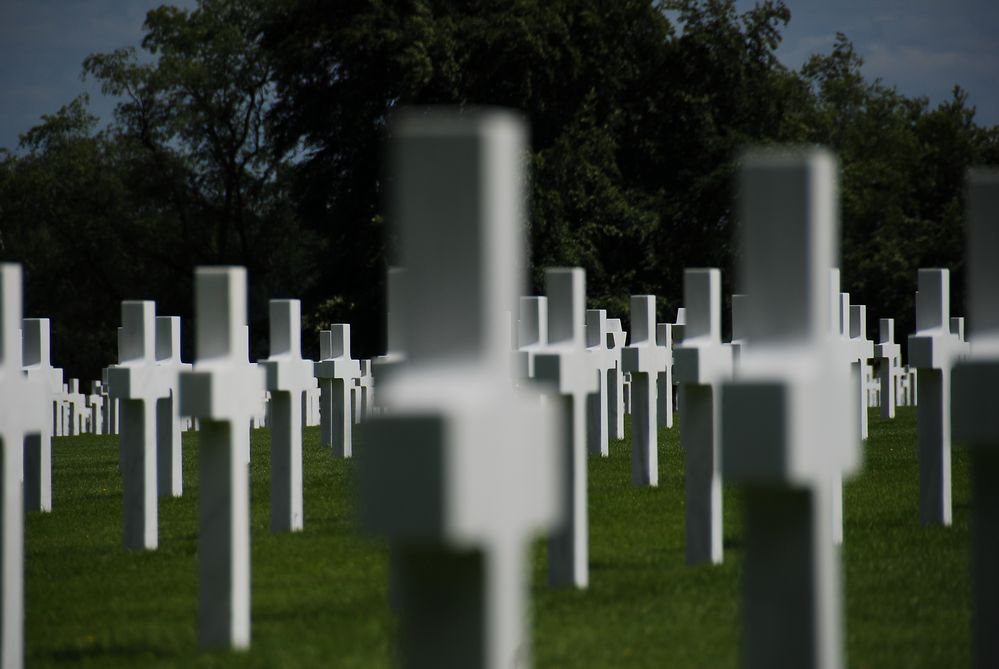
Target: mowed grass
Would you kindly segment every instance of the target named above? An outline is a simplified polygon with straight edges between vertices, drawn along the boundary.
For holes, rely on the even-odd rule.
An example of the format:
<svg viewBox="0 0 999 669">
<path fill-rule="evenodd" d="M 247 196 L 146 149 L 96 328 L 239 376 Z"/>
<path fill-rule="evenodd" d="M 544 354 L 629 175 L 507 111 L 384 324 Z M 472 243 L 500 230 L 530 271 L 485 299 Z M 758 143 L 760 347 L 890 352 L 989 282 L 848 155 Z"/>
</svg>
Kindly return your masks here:
<svg viewBox="0 0 999 669">
<path fill-rule="evenodd" d="M 294 535 L 269 533 L 269 432 L 254 430 L 251 471 L 252 645 L 248 652 L 199 651 L 197 644 L 197 435 L 189 432 L 184 439 L 184 497 L 161 499 L 158 551 L 129 552 L 122 548 L 121 479 L 117 469 L 117 438 L 88 436 L 53 440 L 54 512 L 28 515 L 26 526 L 26 653 L 28 666 L 207 667 L 381 667 L 393 665 L 395 622 L 387 601 L 386 545 L 357 533 L 352 524 L 352 462 L 336 461 L 318 443 L 318 428 L 310 428 L 304 446 L 305 531 Z M 631 487 L 629 441 L 613 441 L 609 459 L 589 458 L 590 586 L 585 592 L 546 587 L 545 541 L 535 543 L 532 558 L 532 637 L 536 667 L 736 667 L 739 659 L 739 608 L 742 544 L 739 489 L 725 489 L 725 564 L 689 568 L 685 563 L 682 453 L 676 427 L 660 431 L 660 485 L 656 490 Z M 872 411 L 863 473 L 845 487 L 846 541 L 843 549 L 847 656 L 850 667 L 969 667 L 968 487 L 966 450 L 953 450 L 954 526 L 945 529 L 919 527 L 914 409 L 902 409 L 895 421 L 883 421 Z M 363 449 L 363 428 L 357 434 L 355 449 Z"/>
</svg>

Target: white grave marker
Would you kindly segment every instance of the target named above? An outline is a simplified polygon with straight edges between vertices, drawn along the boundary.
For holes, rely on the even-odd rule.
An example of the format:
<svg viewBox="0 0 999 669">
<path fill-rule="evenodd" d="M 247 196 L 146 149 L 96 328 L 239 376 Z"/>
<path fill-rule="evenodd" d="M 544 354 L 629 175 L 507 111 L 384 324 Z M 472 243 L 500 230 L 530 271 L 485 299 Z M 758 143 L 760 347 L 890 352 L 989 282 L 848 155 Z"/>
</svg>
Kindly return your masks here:
<svg viewBox="0 0 999 669">
<path fill-rule="evenodd" d="M 21 269 L 19 265 L 4 263 L 0 265 L 0 469 L 0 574 L 0 660 L 4 669 L 23 667 L 24 629 L 24 530 L 21 466 L 25 437 L 42 434 L 48 425 L 49 411 L 46 405 L 50 399 L 48 384 L 44 378 L 26 376 L 22 371 L 21 332 L 22 314 Z"/>
<path fill-rule="evenodd" d="M 896 384 L 899 374 L 901 350 L 899 345 L 894 342 L 894 319 L 879 319 L 879 341 L 875 350 L 875 357 L 879 358 L 880 396 L 881 418 L 890 419 L 895 418 L 896 398 Z"/>
<path fill-rule="evenodd" d="M 853 353 L 853 359 L 851 364 L 858 404 L 858 430 L 861 439 L 867 439 L 868 435 L 867 394 L 867 378 L 866 373 L 868 362 L 874 355 L 874 343 L 867 338 L 866 325 L 866 305 L 850 305 L 849 335 Z"/>
<path fill-rule="evenodd" d="M 548 308 L 548 346 L 535 357 L 536 380 L 552 383 L 552 392 L 560 399 L 567 422 L 562 435 L 562 481 L 559 487 L 563 494 L 562 506 L 565 510 L 565 522 L 553 531 L 548 544 L 548 575 L 550 585 L 567 585 L 585 589 L 588 584 L 588 541 L 586 415 L 587 396 L 597 391 L 597 374 L 586 357 L 584 334 L 585 274 L 581 268 L 545 270 L 545 283 Z"/>
<path fill-rule="evenodd" d="M 918 287 L 916 311 L 916 332 L 909 337 L 909 363 L 918 370 L 918 388 L 917 435 L 920 476 L 920 520 L 922 524 L 941 524 L 948 527 L 952 522 L 951 479 L 950 371 L 955 358 L 964 350 L 964 344 L 949 330 L 950 294 L 949 271 L 945 269 L 920 269 L 918 273 Z"/>
<path fill-rule="evenodd" d="M 46 391 L 45 412 L 46 416 L 45 427 L 37 433 L 28 434 L 25 438 L 23 457 L 23 473 L 26 510 L 47 512 L 52 510 L 51 453 L 51 441 L 55 417 L 55 403 L 54 398 L 62 386 L 63 371 L 52 367 L 50 359 L 50 319 L 22 319 L 22 359 L 24 372 L 31 380 L 39 382 Z"/>
<path fill-rule="evenodd" d="M 666 351 L 655 342 L 655 295 L 632 295 L 631 300 L 631 344 L 622 350 L 622 368 L 631 375 L 632 431 L 632 483 L 638 486 L 658 486 L 657 413 L 657 376 L 663 367 L 662 357 Z"/>
<path fill-rule="evenodd" d="M 660 323 L 656 325 L 656 342 L 658 349 L 660 365 L 657 376 L 657 426 L 673 428 L 674 400 L 674 384 L 676 380 L 673 373 L 674 329 L 678 327 L 676 324 Z M 682 331 L 685 326 L 679 326 Z M 679 396 L 677 402 L 679 405 Z"/>
<path fill-rule="evenodd" d="M 859 453 L 849 371 L 836 352 L 829 321 L 830 275 L 838 232 L 835 159 L 821 150 L 777 151 L 751 152 L 743 161 L 740 188 L 741 232 L 741 287 L 747 296 L 747 347 L 741 360 L 739 380 L 722 385 L 722 459 L 724 476 L 745 486 L 745 542 L 742 619 L 743 665 L 751 669 L 812 668 L 835 669 L 844 665 L 838 553 L 829 528 L 832 477 L 852 472 L 858 465 Z"/>
<path fill-rule="evenodd" d="M 328 382 L 329 401 L 322 404 L 322 409 L 327 411 L 330 418 L 329 425 L 333 457 L 348 458 L 352 456 L 352 412 L 351 389 L 361 374 L 360 362 L 350 357 L 350 324 L 332 324 L 330 332 L 328 357 L 314 363 L 314 375 L 320 379 L 321 389 L 324 382 Z"/>
<path fill-rule="evenodd" d="M 621 319 L 607 319 L 608 333 L 608 346 L 614 359 L 614 365 L 609 374 L 609 384 L 608 403 L 609 413 L 608 420 L 610 429 L 613 430 L 614 438 L 622 441 L 625 437 L 625 422 L 624 373 L 621 367 L 621 358 L 622 350 L 626 344 L 627 333 L 623 331 Z"/>
<path fill-rule="evenodd" d="M 412 111 L 394 127 L 398 192 L 394 212 L 407 265 L 407 299 L 399 319 L 406 325 L 407 359 L 378 391 L 388 411 L 369 422 L 358 468 L 359 510 L 361 527 L 390 539 L 395 595 L 400 617 L 400 651 L 404 666 L 439 669 L 531 667 L 527 619 L 526 554 L 532 534 L 554 527 L 560 515 L 560 454 L 554 403 L 541 404 L 535 395 L 518 393 L 509 381 L 510 354 L 506 344 L 507 310 L 513 308 L 519 287 L 523 197 L 520 170 L 525 149 L 524 129 L 509 116 L 493 113 L 451 115 L 436 111 L 420 115 Z"/>
<path fill-rule="evenodd" d="M 608 347 L 608 335 L 606 310 L 586 310 L 586 349 L 598 378 L 598 389 L 596 394 L 587 396 L 587 442 L 589 455 L 609 456 L 609 419 L 608 408 L 610 372 L 615 366 L 615 354 Z"/>
<path fill-rule="evenodd" d="M 306 391 L 314 385 L 313 361 L 301 358 L 301 308 L 299 300 L 269 300 L 270 356 L 259 364 L 265 371 L 267 388 L 271 394 L 271 509 L 270 524 L 272 532 L 298 531 L 303 528 L 302 470 L 302 432 L 305 408 L 303 402 Z"/>
<path fill-rule="evenodd" d="M 718 269 L 686 269 L 684 275 L 684 302 L 689 310 L 683 343 L 675 349 L 675 374 L 684 397 L 681 407 L 680 440 L 685 452 L 685 472 L 686 556 L 688 564 L 722 563 L 722 487 L 720 465 L 720 400 L 718 396 L 720 383 L 732 377 L 732 348 L 721 343 L 721 275 Z"/>
<path fill-rule="evenodd" d="M 518 304 L 518 372 L 524 378 L 534 378 L 534 359 L 536 354 L 544 349 L 548 342 L 547 298 L 543 296 L 520 296 Z"/>
<path fill-rule="evenodd" d="M 999 264 L 995 261 L 999 246 L 999 171 L 994 170 L 973 170 L 969 173 L 967 195 L 968 311 L 970 322 L 970 355 L 967 360 L 957 363 L 953 370 L 953 425 L 954 437 L 968 444 L 972 460 L 970 470 L 972 493 L 972 606 L 973 660 L 976 667 L 999 667 L 999 544 L 999 414 L 995 392 L 999 384 Z"/>
<path fill-rule="evenodd" d="M 198 625 L 200 645 L 208 647 L 247 648 L 250 642 L 250 577 L 248 453 L 250 437 L 250 419 L 265 388 L 264 370 L 248 362 L 246 331 L 247 313 L 247 281 L 245 268 L 237 267 L 201 267 L 195 273 L 195 301 L 196 361 L 192 370 L 180 374 L 180 396 L 181 414 L 199 419 L 199 434 Z"/>
<path fill-rule="evenodd" d="M 182 429 L 185 419 L 181 418 L 178 398 L 179 372 L 191 370 L 191 364 L 183 362 L 181 358 L 181 324 L 180 317 L 172 316 L 158 316 L 155 321 L 156 331 L 156 363 L 162 369 L 165 382 L 169 389 L 169 396 L 157 400 L 156 407 L 157 430 L 158 490 L 159 496 L 181 497 L 183 493 L 182 447 Z"/>
<path fill-rule="evenodd" d="M 129 549 L 155 549 L 158 544 L 157 471 L 157 400 L 169 397 L 173 371 L 156 363 L 156 330 L 155 303 L 151 301 L 122 301 L 122 326 L 119 332 L 119 364 L 108 368 L 109 394 L 120 402 L 120 450 L 123 484 L 124 546 Z"/>
</svg>

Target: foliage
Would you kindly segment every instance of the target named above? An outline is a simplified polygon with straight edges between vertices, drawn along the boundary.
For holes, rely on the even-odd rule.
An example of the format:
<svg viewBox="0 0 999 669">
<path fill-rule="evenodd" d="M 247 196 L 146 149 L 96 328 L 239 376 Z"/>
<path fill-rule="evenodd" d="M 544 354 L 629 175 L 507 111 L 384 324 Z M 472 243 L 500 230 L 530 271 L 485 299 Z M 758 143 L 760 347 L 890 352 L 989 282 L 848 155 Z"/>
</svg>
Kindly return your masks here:
<svg viewBox="0 0 999 669">
<path fill-rule="evenodd" d="M 384 275 L 394 256 L 383 201 L 391 175 L 382 173 L 382 153 L 393 111 L 404 104 L 497 105 L 519 109 L 530 123 L 530 290 L 541 291 L 544 267 L 575 264 L 587 269 L 589 304 L 627 319 L 628 294 L 657 293 L 660 320 L 670 319 L 682 296 L 682 269 L 691 266 L 721 266 L 726 294 L 733 292 L 733 179 L 740 153 L 749 144 L 810 142 L 829 145 L 841 159 L 843 279 L 855 303 L 867 303 L 872 337 L 879 317 L 894 316 L 901 335 L 912 330 L 916 269 L 923 265 L 952 267 L 955 313 L 963 309 L 963 173 L 971 164 L 999 163 L 999 129 L 978 126 L 964 90 L 934 108 L 862 73 L 862 61 L 846 36 L 793 72 L 774 57 L 790 12 L 781 0 L 769 0 L 740 15 L 731 0 L 514 0 L 344 0 L 200 0 L 193 11 L 164 6 L 148 13 L 141 52 L 129 47 L 87 57 L 83 71 L 119 100 L 112 125 L 100 130 L 81 97 L 24 135 L 17 153 L 0 153 L 0 255 L 27 264 L 29 310 L 54 318 L 56 361 L 86 378 L 114 359 L 113 335 L 120 298 L 156 298 L 160 312 L 191 316 L 191 269 L 199 264 L 236 263 L 250 268 L 254 354 L 263 355 L 267 298 L 302 297 L 306 352 L 315 350 L 315 331 L 332 321 L 352 323 L 357 353 L 370 357 L 384 348 Z"/>
</svg>

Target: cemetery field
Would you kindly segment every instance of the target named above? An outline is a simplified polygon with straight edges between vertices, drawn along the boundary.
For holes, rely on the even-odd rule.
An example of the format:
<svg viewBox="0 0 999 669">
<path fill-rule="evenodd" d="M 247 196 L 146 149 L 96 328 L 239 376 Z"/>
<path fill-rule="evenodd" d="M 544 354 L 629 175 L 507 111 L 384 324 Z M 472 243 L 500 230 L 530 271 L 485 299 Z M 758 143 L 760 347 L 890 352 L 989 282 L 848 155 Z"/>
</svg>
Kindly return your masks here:
<svg viewBox="0 0 999 669">
<path fill-rule="evenodd" d="M 304 455 L 305 532 L 273 536 L 269 531 L 269 431 L 253 431 L 251 475 L 252 647 L 248 652 L 200 652 L 197 647 L 197 526 L 196 433 L 184 434 L 184 498 L 160 500 L 159 550 L 127 553 L 122 547 L 121 479 L 117 471 L 118 437 L 85 436 L 53 439 L 53 513 L 28 515 L 26 526 L 26 662 L 28 666 L 379 667 L 391 665 L 394 627 L 387 601 L 386 545 L 357 535 L 352 527 L 351 462 L 336 461 L 319 445 L 318 428 L 306 428 Z M 629 442 L 612 441 L 609 459 L 589 458 L 590 586 L 586 591 L 552 590 L 545 585 L 545 546 L 540 540 L 533 553 L 532 631 L 536 667 L 736 667 L 738 662 L 741 538 L 738 490 L 725 490 L 725 564 L 687 568 L 684 557 L 683 474 L 677 427 L 660 432 L 660 488 L 638 489 L 631 486 Z M 967 454 L 959 445 L 953 452 L 954 526 L 948 529 L 918 526 L 918 480 L 914 408 L 900 408 L 897 420 L 884 422 L 872 409 L 863 475 L 846 485 L 844 562 L 847 657 L 850 667 L 969 667 L 969 558 Z M 363 425 L 354 448 L 364 449 Z"/>
</svg>

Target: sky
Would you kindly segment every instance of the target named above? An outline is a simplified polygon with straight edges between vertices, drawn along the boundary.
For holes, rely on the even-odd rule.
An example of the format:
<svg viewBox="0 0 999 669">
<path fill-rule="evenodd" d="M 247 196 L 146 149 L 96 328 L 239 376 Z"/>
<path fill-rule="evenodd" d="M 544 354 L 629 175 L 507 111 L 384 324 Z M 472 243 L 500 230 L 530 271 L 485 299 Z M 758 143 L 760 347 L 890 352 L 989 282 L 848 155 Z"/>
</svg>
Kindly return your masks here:
<svg viewBox="0 0 999 669">
<path fill-rule="evenodd" d="M 846 33 L 865 62 L 863 72 L 870 78 L 878 77 L 907 96 L 926 96 L 933 105 L 949 98 L 956 83 L 968 91 L 970 103 L 978 108 L 977 121 L 984 125 L 999 125 L 999 0 L 785 0 L 792 16 L 777 54 L 786 65 L 796 69 L 813 53 L 829 53 L 837 32 Z M 122 46 L 139 45 L 145 13 L 164 0 L 0 0 L 0 147 L 15 148 L 19 135 L 40 122 L 42 114 L 51 114 L 83 92 L 91 93 L 91 110 L 109 119 L 114 102 L 102 97 L 94 83 L 80 81 L 82 59 L 91 53 L 109 51 Z M 736 0 L 740 11 L 753 7 L 755 0 Z M 177 0 L 171 4 L 193 8 L 196 0 Z"/>
</svg>

